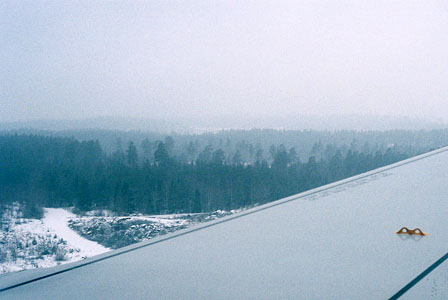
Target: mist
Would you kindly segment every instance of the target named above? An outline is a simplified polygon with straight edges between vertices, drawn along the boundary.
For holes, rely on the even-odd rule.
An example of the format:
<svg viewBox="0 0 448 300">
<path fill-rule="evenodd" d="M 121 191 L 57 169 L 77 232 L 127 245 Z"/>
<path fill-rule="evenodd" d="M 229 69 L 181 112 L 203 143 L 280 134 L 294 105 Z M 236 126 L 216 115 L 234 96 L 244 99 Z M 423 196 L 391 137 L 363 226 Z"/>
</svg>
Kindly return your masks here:
<svg viewBox="0 0 448 300">
<path fill-rule="evenodd" d="M 126 2 L 120 3 L 83 1 L 75 2 L 38 2 L 4 1 L 0 2 L 0 121 L 47 119 L 77 119 L 113 116 L 132 118 L 179 119 L 200 120 L 208 125 L 215 119 L 225 119 L 232 126 L 232 118 L 251 120 L 278 120 L 271 126 L 288 127 L 281 121 L 284 116 L 334 116 L 347 115 L 421 119 L 430 122 L 447 122 L 448 108 L 448 34 L 448 5 L 443 1 L 402 1 L 170 1 Z"/>
</svg>

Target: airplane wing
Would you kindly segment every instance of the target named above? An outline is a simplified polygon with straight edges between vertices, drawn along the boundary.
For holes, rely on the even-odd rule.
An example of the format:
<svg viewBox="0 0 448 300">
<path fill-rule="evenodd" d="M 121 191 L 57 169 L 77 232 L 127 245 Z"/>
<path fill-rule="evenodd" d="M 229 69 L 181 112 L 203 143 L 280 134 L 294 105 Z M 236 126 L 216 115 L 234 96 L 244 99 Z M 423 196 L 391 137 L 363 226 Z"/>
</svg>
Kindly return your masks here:
<svg viewBox="0 0 448 300">
<path fill-rule="evenodd" d="M 401 162 L 248 210 L 237 214 L 120 249 L 79 262 L 48 269 L 15 273 L 0 277 L 0 299 L 264 299 L 447 299 L 448 261 L 448 148 L 443 148 Z M 429 235 L 423 236 L 394 233 L 402 227 L 419 228 Z"/>
</svg>

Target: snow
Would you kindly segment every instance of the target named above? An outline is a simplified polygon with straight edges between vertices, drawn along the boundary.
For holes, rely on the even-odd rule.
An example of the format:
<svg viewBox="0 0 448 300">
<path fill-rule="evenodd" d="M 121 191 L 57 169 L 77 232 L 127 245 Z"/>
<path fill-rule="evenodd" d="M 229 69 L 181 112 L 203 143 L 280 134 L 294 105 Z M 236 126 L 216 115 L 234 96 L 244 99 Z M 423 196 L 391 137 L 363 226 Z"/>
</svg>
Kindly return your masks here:
<svg viewBox="0 0 448 300">
<path fill-rule="evenodd" d="M 71 246 L 80 250 L 81 256 L 85 257 L 89 257 L 100 254 L 111 250 L 93 241 L 91 241 L 81 236 L 70 228 L 68 225 L 68 220 L 76 218 L 76 215 L 64 209 L 60 208 L 44 208 L 45 216 L 43 220 L 44 226 L 49 229 L 67 242 Z"/>
<path fill-rule="evenodd" d="M 70 218 L 77 218 L 73 213 L 61 208 L 44 208 L 45 214 L 43 220 L 29 219 L 22 219 L 17 205 L 10 207 L 9 212 L 4 216 L 9 220 L 6 232 L 0 230 L 0 274 L 8 273 L 37 268 L 46 268 L 77 261 L 106 252 L 111 250 L 95 242 L 85 239 L 68 227 L 67 223 Z"/>
<path fill-rule="evenodd" d="M 135 220 L 150 221 L 160 223 L 166 226 L 185 225 L 189 222 L 188 221 L 184 219 L 180 219 L 164 218 L 151 216 L 147 217 L 134 216 L 130 218 L 132 219 L 130 220 Z"/>
<path fill-rule="evenodd" d="M 65 243 L 51 231 L 43 225 L 42 221 L 32 219 L 28 220 L 24 219 L 16 219 L 11 222 L 7 232 L 0 231 L 0 240 L 2 243 L 0 250 L 2 257 L 0 265 L 0 274 L 1 274 L 36 268 L 43 268 L 55 266 L 59 264 L 82 259 L 74 249 L 70 252 Z M 66 261 L 56 261 L 55 256 L 51 254 L 43 255 L 43 251 L 56 245 L 67 252 Z"/>
</svg>

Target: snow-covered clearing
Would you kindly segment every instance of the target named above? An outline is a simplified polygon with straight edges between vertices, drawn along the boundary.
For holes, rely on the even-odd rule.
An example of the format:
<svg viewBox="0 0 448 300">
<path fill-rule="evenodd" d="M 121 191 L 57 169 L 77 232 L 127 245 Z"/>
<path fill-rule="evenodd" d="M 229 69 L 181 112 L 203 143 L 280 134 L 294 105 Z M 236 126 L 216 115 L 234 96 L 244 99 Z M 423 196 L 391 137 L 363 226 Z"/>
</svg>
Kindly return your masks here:
<svg viewBox="0 0 448 300">
<path fill-rule="evenodd" d="M 68 220 L 76 218 L 76 215 L 64 209 L 60 208 L 44 208 L 45 214 L 43 221 L 43 225 L 50 230 L 66 241 L 69 246 L 79 249 L 79 253 L 84 257 L 88 257 L 100 254 L 109 251 L 109 249 L 97 243 L 98 242 L 91 241 L 81 236 L 73 230 L 68 226 Z"/>
<path fill-rule="evenodd" d="M 36 268 L 45 268 L 76 261 L 109 251 L 111 249 L 106 248 L 95 242 L 87 240 L 68 227 L 67 223 L 70 218 L 76 218 L 75 215 L 64 209 L 46 208 L 44 218 L 41 220 L 21 218 L 18 205 L 10 207 L 8 211 L 3 215 L 3 230 L 0 230 L 0 274 Z"/>
</svg>

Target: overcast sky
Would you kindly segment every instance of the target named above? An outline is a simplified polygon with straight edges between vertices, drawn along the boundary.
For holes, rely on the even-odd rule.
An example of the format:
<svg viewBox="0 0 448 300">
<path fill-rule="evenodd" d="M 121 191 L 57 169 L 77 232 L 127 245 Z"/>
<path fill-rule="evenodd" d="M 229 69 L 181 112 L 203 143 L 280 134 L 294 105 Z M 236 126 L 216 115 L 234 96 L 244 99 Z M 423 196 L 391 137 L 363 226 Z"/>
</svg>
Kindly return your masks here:
<svg viewBox="0 0 448 300">
<path fill-rule="evenodd" d="M 212 1 L 107 1 L 4 1 L 0 3 L 0 119 L 4 121 L 44 118 L 82 118 L 109 115 L 148 117 L 154 118 L 225 115 L 265 116 L 287 114 L 371 114 L 408 116 L 448 120 L 448 1 L 383 0 L 285 1 Z"/>
</svg>

